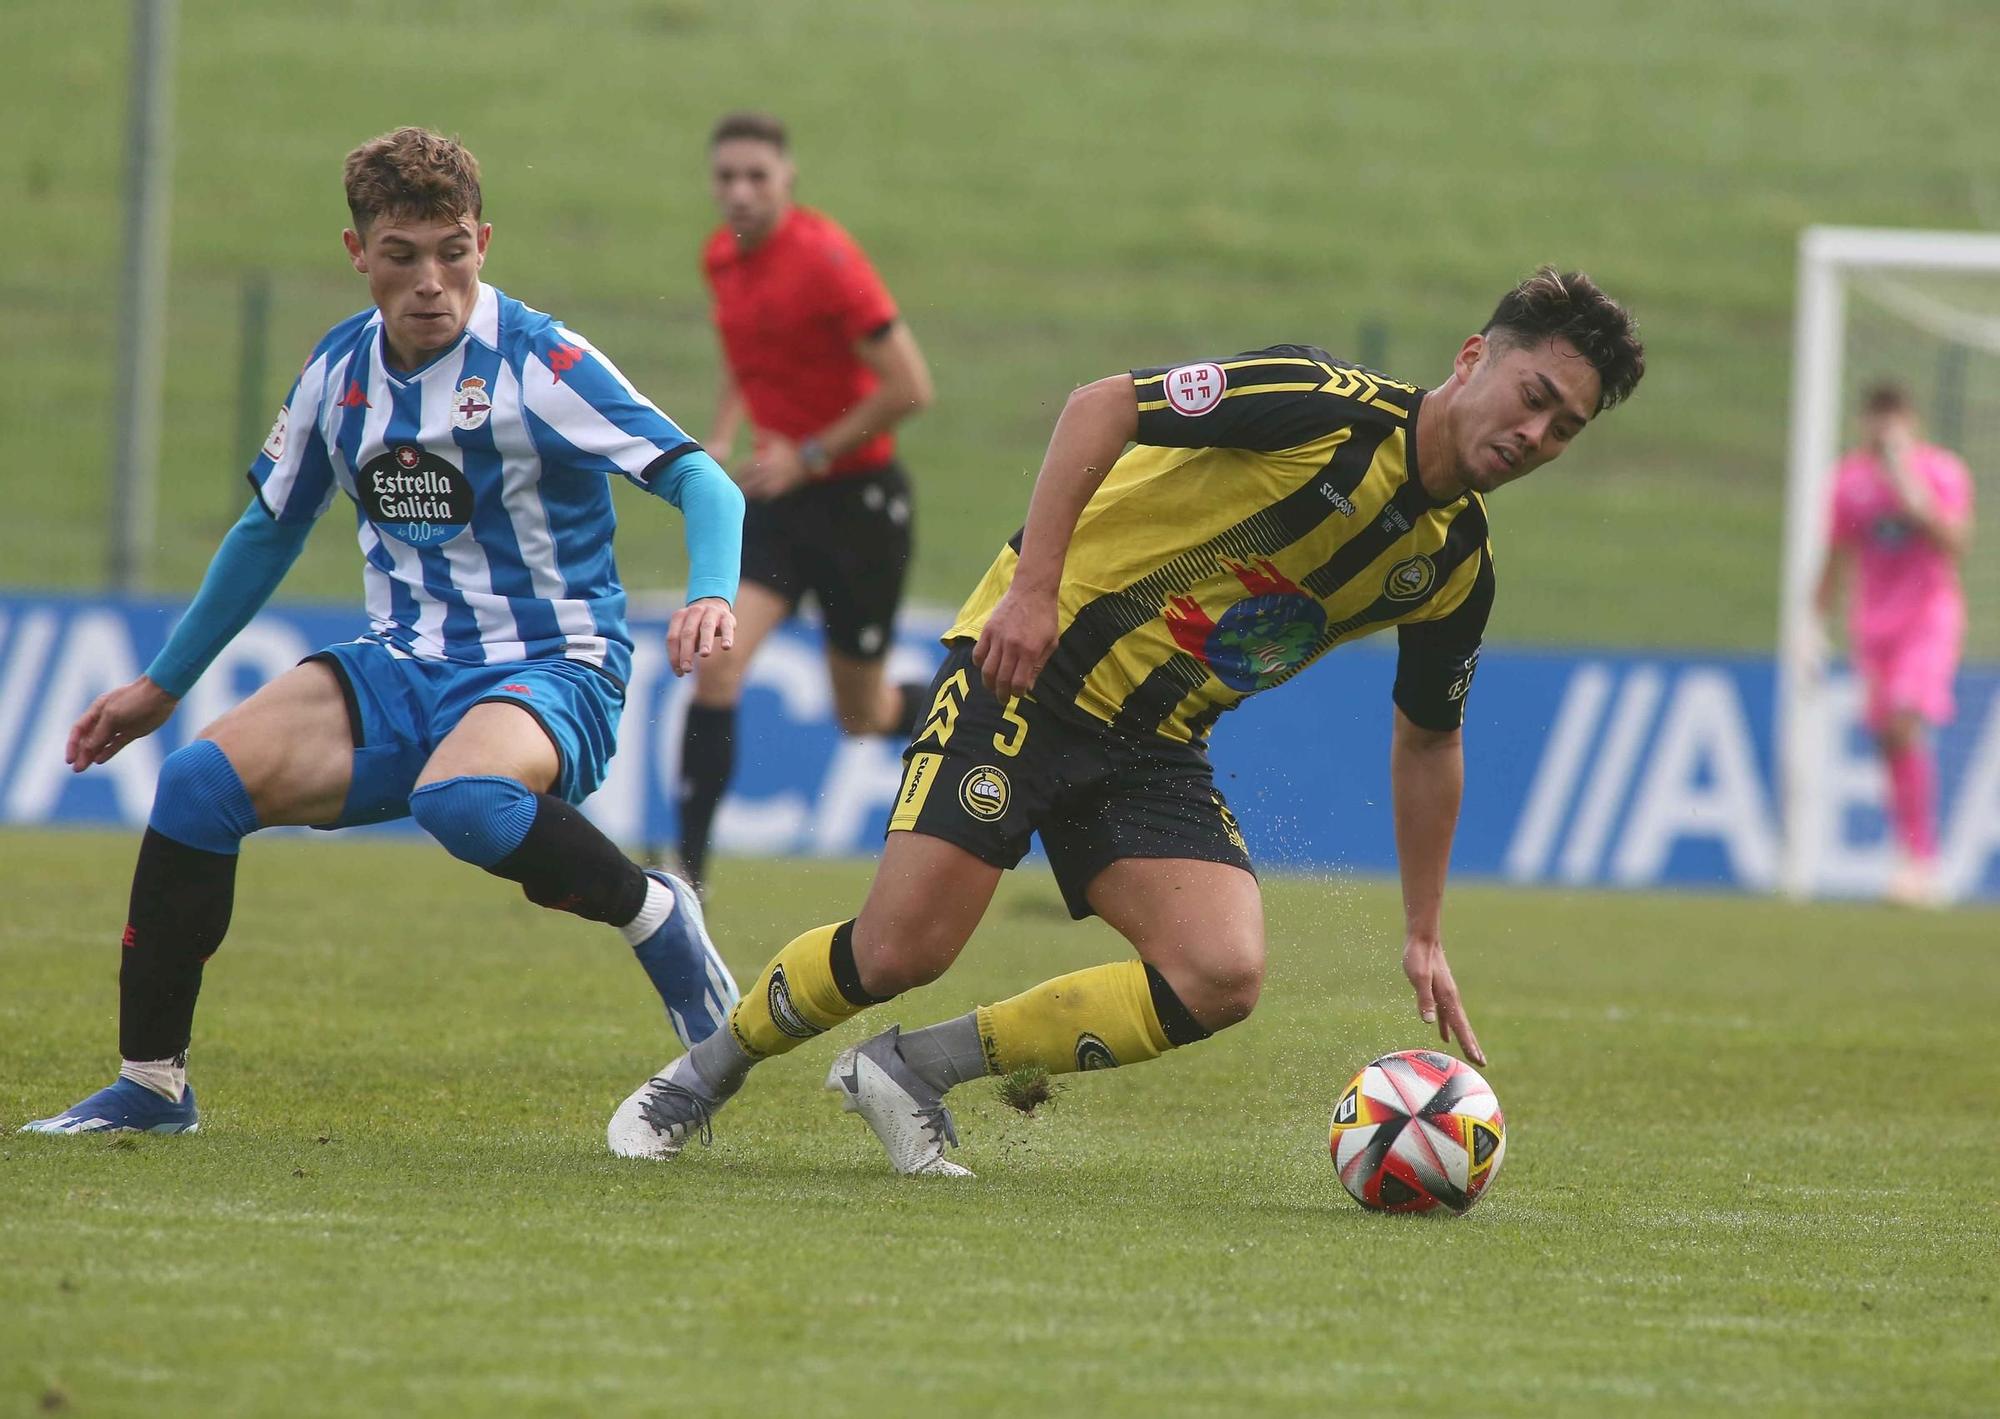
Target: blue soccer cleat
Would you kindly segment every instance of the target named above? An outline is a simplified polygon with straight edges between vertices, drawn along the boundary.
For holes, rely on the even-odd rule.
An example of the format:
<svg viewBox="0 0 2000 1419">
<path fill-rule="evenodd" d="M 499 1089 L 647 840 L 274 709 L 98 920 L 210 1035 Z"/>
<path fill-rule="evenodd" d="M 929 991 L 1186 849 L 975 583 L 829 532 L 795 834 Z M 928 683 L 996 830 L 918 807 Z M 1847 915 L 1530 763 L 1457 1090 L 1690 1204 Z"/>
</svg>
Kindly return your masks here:
<svg viewBox="0 0 2000 1419">
<path fill-rule="evenodd" d="M 649 870 L 646 874 L 666 886 L 675 896 L 675 908 L 661 927 L 643 942 L 632 948 L 663 1001 L 675 1033 L 685 1047 L 694 1045 L 721 1029 L 740 994 L 732 975 L 715 948 L 706 929 L 701 903 L 693 889 L 682 879 L 665 871 Z"/>
<path fill-rule="evenodd" d="M 154 1091 L 123 1076 L 57 1116 L 28 1122 L 20 1132 L 58 1135 L 103 1132 L 142 1132 L 164 1134 L 194 1133 L 199 1129 L 199 1115 L 192 1086 L 185 1087 L 180 1103 L 170 1102 Z"/>
</svg>

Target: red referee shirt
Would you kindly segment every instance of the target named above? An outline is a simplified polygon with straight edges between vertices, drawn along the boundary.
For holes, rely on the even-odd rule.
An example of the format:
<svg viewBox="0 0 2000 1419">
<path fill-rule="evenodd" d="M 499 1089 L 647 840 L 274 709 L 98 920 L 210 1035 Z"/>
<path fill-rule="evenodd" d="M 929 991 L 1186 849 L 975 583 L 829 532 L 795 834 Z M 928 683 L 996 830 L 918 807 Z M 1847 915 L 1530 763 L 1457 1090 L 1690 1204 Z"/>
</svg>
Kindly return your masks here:
<svg viewBox="0 0 2000 1419">
<path fill-rule="evenodd" d="M 713 315 L 732 378 L 745 401 L 752 424 L 798 442 L 822 431 L 875 389 L 880 381 L 854 351 L 854 343 L 897 319 L 895 303 L 860 247 L 831 217 L 794 205 L 763 244 L 744 252 L 726 226 L 713 233 L 703 253 L 704 271 L 714 297 Z M 894 436 L 885 430 L 835 461 L 827 476 L 838 477 L 881 467 L 894 455 Z"/>
</svg>

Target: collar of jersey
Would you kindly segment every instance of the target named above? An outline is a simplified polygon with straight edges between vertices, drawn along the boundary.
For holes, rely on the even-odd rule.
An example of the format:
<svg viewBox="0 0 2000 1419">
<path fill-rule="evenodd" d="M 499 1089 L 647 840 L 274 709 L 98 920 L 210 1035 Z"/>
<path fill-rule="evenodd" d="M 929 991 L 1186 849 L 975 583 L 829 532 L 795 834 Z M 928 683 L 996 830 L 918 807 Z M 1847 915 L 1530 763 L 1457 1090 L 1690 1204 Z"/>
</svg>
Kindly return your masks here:
<svg viewBox="0 0 2000 1419">
<path fill-rule="evenodd" d="M 402 386 L 421 380 L 427 373 L 459 351 L 470 338 L 489 301 L 497 301 L 498 292 L 482 280 L 474 307 L 459 335 L 451 344 L 414 369 L 399 372 L 389 361 L 385 340 L 386 325 L 378 312 L 375 322 L 375 360 L 387 379 Z"/>
<path fill-rule="evenodd" d="M 796 230 L 798 220 L 803 209 L 795 202 L 786 212 L 762 243 L 745 251 L 739 244 L 735 248 L 734 255 L 737 262 L 747 262 L 762 258 L 764 254 L 775 249 Z"/>
</svg>

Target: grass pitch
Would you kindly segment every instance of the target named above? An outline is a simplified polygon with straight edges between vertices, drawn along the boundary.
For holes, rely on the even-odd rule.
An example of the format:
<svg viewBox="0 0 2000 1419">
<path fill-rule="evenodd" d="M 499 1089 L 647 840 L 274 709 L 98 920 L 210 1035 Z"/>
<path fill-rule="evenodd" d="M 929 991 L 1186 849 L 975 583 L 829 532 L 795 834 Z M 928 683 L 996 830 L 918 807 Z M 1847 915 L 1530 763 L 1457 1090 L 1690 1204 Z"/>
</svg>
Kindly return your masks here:
<svg viewBox="0 0 2000 1419">
<path fill-rule="evenodd" d="M 1150 1066 L 1077 1080 L 1025 1119 L 982 1082 L 953 1095 L 975 1181 L 958 1187 L 889 1177 L 874 1139 L 819 1091 L 830 1040 L 768 1065 L 718 1121 L 716 1143 L 664 1168 L 609 1158 L 601 1128 L 616 1100 L 672 1053 L 657 1003 L 611 933 L 540 912 L 422 841 L 334 845 L 292 837 L 250 845 L 232 936 L 211 966 L 195 1056 L 205 1133 L 177 1140 L 0 1139 L 0 1414 L 855 1414 L 1321 1415 L 1333 1412 L 1971 1414 L 1995 1410 L 1995 1059 L 1988 1008 L 2000 988 L 1993 913 L 1919 916 L 1739 900 L 1458 890 L 1449 936 L 1513 1133 L 1505 1173 L 1462 1221 L 1371 1217 L 1344 1197 L 1324 1152 L 1333 1093 L 1362 1061 L 1424 1040 L 1396 966 L 1398 913 L 1388 884 L 1297 877 L 1268 883 L 1272 966 L 1263 1006 L 1248 1025 Z M 130 838 L 8 833 L 0 942 L 0 1116 L 9 1124 L 60 1107 L 107 1078 Z M 1108 930 L 1066 922 L 1043 875 L 1010 877 L 983 932 L 948 979 L 842 1031 L 926 1022 L 1118 951 Z M 795 930 L 852 909 L 866 865 L 724 863 L 710 920 L 743 977 Z"/>
</svg>

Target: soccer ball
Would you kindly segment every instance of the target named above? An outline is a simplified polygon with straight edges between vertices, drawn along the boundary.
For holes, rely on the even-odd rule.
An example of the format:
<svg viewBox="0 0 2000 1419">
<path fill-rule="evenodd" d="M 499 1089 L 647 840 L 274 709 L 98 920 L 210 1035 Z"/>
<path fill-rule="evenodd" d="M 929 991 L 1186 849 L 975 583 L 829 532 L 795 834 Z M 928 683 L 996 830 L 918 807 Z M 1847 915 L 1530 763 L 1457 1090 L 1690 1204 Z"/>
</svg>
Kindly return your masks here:
<svg viewBox="0 0 2000 1419">
<path fill-rule="evenodd" d="M 1498 1100 L 1490 1085 L 1470 1065 L 1438 1051 L 1415 1050 L 1389 1054 L 1370 1063 L 1347 1085 L 1332 1113 L 1330 1151 L 1344 1188 L 1366 1208 L 1391 1212 L 1426 1212 L 1442 1206 L 1460 1215 L 1475 1205 L 1499 1171 L 1505 1153 L 1505 1126 Z"/>
</svg>

